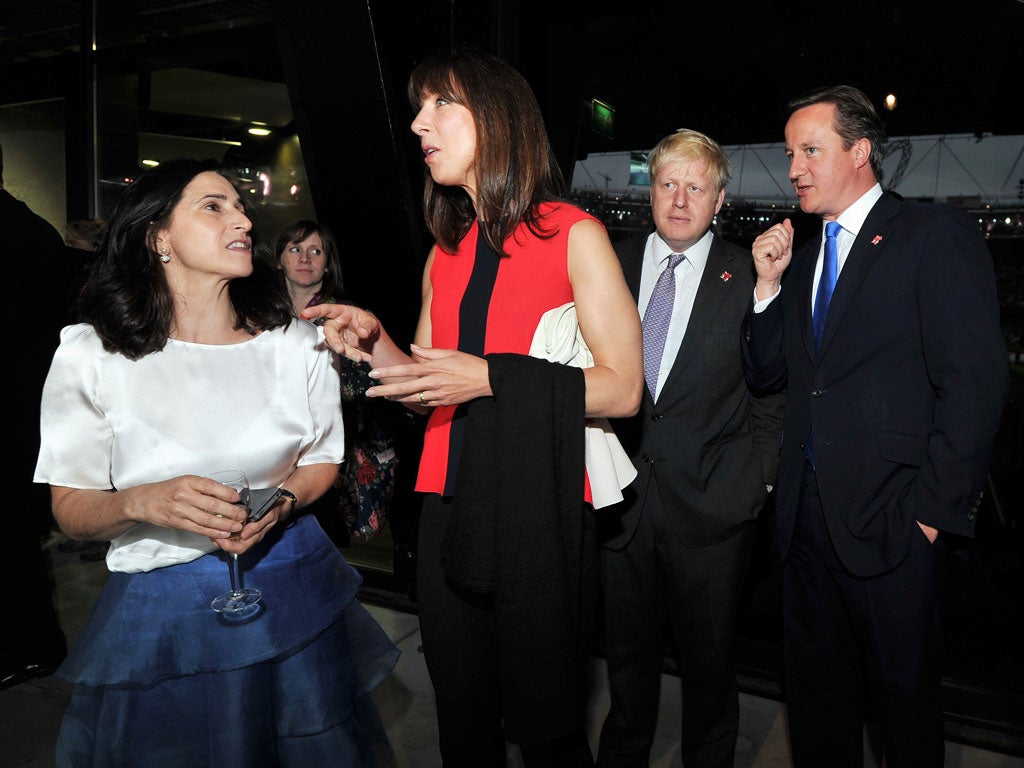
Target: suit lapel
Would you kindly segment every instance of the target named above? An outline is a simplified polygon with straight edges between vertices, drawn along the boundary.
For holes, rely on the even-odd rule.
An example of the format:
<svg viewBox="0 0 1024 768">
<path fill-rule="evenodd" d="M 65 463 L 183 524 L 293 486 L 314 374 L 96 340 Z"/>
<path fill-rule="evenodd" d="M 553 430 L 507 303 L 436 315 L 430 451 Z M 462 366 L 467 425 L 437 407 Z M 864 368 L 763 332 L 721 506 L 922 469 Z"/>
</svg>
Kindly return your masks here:
<svg viewBox="0 0 1024 768">
<path fill-rule="evenodd" d="M 865 278 L 880 255 L 891 240 L 890 233 L 895 225 L 899 204 L 892 196 L 883 194 L 870 211 L 845 261 L 830 302 L 819 355 L 825 354 L 834 335 L 853 302 Z M 813 335 L 810 348 L 813 349 Z"/>
<path fill-rule="evenodd" d="M 730 276 L 737 274 L 741 267 L 727 251 L 716 236 L 713 240 L 697 291 L 684 336 L 681 342 L 672 367 L 664 385 L 661 397 L 665 398 L 686 368 L 688 362 L 712 325 L 724 299 L 737 283 Z"/>
<path fill-rule="evenodd" d="M 796 283 L 801 299 L 798 304 L 798 309 L 804 344 L 809 358 L 814 361 L 818 355 L 813 332 L 812 314 L 811 310 L 814 273 L 818 254 L 821 248 L 821 232 L 813 242 L 809 242 L 800 252 L 800 267 L 801 271 L 796 277 Z"/>
</svg>

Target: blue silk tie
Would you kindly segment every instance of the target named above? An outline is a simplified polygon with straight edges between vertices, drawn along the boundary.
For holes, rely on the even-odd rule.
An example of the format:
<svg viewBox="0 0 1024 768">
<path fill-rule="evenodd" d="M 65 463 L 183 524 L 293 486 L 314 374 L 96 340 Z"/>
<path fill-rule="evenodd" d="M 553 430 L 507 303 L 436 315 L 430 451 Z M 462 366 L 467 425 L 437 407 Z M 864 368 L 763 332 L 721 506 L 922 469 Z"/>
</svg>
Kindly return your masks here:
<svg viewBox="0 0 1024 768">
<path fill-rule="evenodd" d="M 647 306 L 643 320 L 643 350 L 645 379 L 652 399 L 656 398 L 659 372 L 667 335 L 671 319 L 675 296 L 675 279 L 674 270 L 685 257 L 684 254 L 672 253 L 669 262 L 658 278 Z"/>
<path fill-rule="evenodd" d="M 842 227 L 838 222 L 833 221 L 826 224 L 826 236 L 822 269 L 813 310 L 813 327 L 816 349 L 820 346 L 830 301 L 837 281 L 838 269 L 837 236 Z"/>
</svg>

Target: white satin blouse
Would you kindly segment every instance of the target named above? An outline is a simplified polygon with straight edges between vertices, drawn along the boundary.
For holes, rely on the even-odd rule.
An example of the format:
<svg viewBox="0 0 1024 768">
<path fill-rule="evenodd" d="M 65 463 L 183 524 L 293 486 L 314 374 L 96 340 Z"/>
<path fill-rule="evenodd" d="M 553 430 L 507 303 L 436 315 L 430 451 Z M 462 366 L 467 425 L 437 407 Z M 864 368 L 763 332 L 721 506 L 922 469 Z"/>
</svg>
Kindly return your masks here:
<svg viewBox="0 0 1024 768">
<path fill-rule="evenodd" d="M 286 328 L 265 332 L 236 345 L 208 345 L 169 340 L 164 349 L 135 361 L 105 351 L 91 324 L 64 327 L 43 391 L 41 415 L 41 447 L 34 478 L 36 482 L 81 489 L 122 489 L 188 474 L 204 475 L 221 469 L 244 469 L 253 488 L 276 487 L 299 465 L 342 462 L 344 451 L 339 382 L 334 358 L 316 326 L 297 320 Z M 190 561 L 217 548 L 206 536 L 141 523 L 112 541 L 106 559 L 110 571 L 139 572 Z"/>
</svg>

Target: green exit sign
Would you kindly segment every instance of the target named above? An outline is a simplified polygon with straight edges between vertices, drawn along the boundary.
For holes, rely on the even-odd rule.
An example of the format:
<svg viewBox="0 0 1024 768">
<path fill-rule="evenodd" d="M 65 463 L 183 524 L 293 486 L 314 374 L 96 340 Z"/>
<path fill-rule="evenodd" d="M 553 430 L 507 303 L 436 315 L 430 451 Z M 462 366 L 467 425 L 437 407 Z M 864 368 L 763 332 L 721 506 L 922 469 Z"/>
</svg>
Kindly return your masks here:
<svg viewBox="0 0 1024 768">
<path fill-rule="evenodd" d="M 595 132 L 608 138 L 613 138 L 614 132 L 614 116 L 615 112 L 614 108 L 610 105 L 597 99 L 591 99 L 591 129 Z"/>
</svg>

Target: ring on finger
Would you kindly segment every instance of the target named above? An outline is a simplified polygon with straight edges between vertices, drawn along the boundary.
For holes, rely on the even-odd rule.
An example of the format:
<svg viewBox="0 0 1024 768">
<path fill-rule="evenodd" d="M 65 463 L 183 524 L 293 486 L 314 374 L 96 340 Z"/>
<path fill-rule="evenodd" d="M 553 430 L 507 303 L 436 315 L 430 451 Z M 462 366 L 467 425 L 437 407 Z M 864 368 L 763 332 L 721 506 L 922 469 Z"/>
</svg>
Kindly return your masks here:
<svg viewBox="0 0 1024 768">
<path fill-rule="evenodd" d="M 426 405 L 426 401 L 423 390 L 422 391 L 418 393 L 418 397 L 421 404 Z"/>
</svg>

